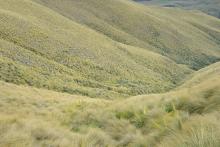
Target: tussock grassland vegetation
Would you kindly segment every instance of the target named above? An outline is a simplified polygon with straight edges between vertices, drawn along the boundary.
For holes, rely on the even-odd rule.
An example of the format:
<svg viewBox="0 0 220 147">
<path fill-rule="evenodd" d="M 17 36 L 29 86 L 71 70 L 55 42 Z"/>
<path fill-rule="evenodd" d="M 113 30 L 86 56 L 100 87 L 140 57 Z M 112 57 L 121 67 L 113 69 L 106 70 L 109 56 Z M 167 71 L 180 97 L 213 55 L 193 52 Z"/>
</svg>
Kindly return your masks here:
<svg viewBox="0 0 220 147">
<path fill-rule="evenodd" d="M 46 6 L 74 21 L 84 25 L 105 35 L 116 41 L 154 51 L 170 58 L 180 64 L 187 64 L 190 68 L 197 69 L 203 67 L 213 61 L 219 59 L 219 35 L 219 20 L 198 12 L 192 13 L 177 9 L 169 9 L 153 7 L 145 7 L 130 1 L 122 0 L 114 0 L 110 1 L 106 0 L 91 0 L 71 1 L 49 0 L 34 0 Z M 208 35 L 208 36 L 204 34 L 205 31 Z M 215 52 L 218 54 L 211 54 Z"/>
<path fill-rule="evenodd" d="M 49 147 L 121 147 L 125 146 L 132 147 L 180 147 L 220 147 L 220 142 L 220 119 L 220 62 L 220 20 L 199 12 L 191 12 L 178 9 L 173 9 L 153 7 L 147 7 L 128 0 L 0 0 L 0 146 L 7 147 L 31 147 L 36 146 Z"/>
<path fill-rule="evenodd" d="M 181 88 L 167 93 L 161 94 L 142 95 L 121 100 L 113 100 L 93 99 L 85 97 L 72 95 L 45 90 L 6 83 L 1 81 L 0 84 L 0 131 L 0 146 L 16 146 L 20 147 L 27 146 L 60 146 L 64 147 L 75 146 L 87 147 L 92 146 L 100 147 L 107 146 L 136 146 L 147 146 L 170 147 L 196 147 L 218 147 L 220 143 L 219 137 L 220 133 L 219 117 L 220 105 L 220 76 L 219 72 L 220 64 L 218 63 L 200 71 L 192 77 L 193 80 L 189 80 L 190 86 Z M 205 72 L 212 71 L 214 67 L 218 71 L 207 77 Z M 202 77 L 202 82 L 193 81 Z"/>
<path fill-rule="evenodd" d="M 9 0 L 11 1 L 0 0 L 0 42 L 1 72 L 0 79 L 7 82 L 11 82 L 17 84 L 23 84 L 73 94 L 77 94 L 92 97 L 99 97 L 109 99 L 121 98 L 131 96 L 168 91 L 181 83 L 192 72 L 206 66 L 219 60 L 220 56 L 219 45 L 219 37 L 220 21 L 207 15 L 200 13 L 194 13 L 181 10 L 174 10 L 159 8 L 146 7 L 130 1 L 122 0 L 91 0 L 71 1 L 67 0 L 63 1 L 59 0 Z"/>
</svg>

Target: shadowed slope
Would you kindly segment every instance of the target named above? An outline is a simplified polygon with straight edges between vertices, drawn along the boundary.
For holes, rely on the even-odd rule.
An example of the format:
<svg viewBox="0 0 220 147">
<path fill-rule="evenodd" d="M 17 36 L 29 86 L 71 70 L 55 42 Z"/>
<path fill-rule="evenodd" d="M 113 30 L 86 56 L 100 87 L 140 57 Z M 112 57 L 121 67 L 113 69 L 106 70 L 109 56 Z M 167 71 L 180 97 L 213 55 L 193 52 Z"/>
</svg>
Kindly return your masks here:
<svg viewBox="0 0 220 147">
<path fill-rule="evenodd" d="M 144 4 L 152 5 L 156 5 L 168 7 L 175 7 L 182 8 L 190 10 L 199 10 L 204 12 L 210 15 L 212 15 L 216 17 L 220 18 L 220 11 L 219 9 L 220 5 L 220 1 L 218 0 L 133 0 Z"/>
</svg>

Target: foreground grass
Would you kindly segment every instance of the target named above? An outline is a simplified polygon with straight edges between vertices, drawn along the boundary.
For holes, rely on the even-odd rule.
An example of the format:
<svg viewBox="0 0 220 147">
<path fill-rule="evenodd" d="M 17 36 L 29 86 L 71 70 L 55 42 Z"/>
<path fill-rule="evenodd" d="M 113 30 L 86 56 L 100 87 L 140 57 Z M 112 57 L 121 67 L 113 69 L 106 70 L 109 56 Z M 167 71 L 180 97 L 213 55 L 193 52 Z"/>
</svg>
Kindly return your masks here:
<svg viewBox="0 0 220 147">
<path fill-rule="evenodd" d="M 204 147 L 208 146 L 213 147 L 218 147 L 220 143 L 219 137 L 220 133 L 219 119 L 220 103 L 220 87 L 219 72 L 215 72 L 211 76 L 200 82 L 195 83 L 189 87 L 185 87 L 168 93 L 132 97 L 125 100 L 116 100 L 112 101 L 82 97 L 29 87 L 19 86 L 0 81 L 0 146 L 16 146 L 20 147 L 27 146 L 77 146 L 86 147 L 93 146 L 97 147 L 110 146 L 147 146 L 170 147 L 182 146 L 183 147 Z M 196 79 L 202 75 L 206 76 L 203 72 L 210 70 L 215 67 L 216 70 L 220 67 L 216 64 L 200 71 L 198 75 L 194 75 L 192 79 Z"/>
</svg>

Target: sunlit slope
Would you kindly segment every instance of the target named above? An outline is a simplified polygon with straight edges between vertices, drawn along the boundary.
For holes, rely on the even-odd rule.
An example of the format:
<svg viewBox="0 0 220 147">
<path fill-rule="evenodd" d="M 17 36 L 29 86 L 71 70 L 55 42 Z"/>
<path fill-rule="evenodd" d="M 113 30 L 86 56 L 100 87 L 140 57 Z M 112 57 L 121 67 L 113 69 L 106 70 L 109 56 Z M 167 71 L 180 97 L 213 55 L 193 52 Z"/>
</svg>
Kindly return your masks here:
<svg viewBox="0 0 220 147">
<path fill-rule="evenodd" d="M 85 25 L 106 35 L 112 39 L 123 43 L 148 49 L 166 56 L 174 60 L 178 63 L 185 64 L 194 69 L 199 69 L 220 59 L 220 42 L 219 38 L 220 32 L 220 20 L 217 19 L 199 12 L 189 12 L 178 9 L 170 9 L 154 7 L 146 7 L 130 1 L 126 0 L 79 0 L 66 1 L 58 0 L 34 0 L 50 8 L 66 17 Z"/>
<path fill-rule="evenodd" d="M 183 85 L 182 85 L 178 88 L 184 88 L 191 87 L 195 85 L 197 85 L 203 83 L 205 84 L 207 81 L 211 81 L 209 82 L 210 84 L 212 80 L 213 82 L 214 83 L 219 80 L 220 76 L 220 62 L 216 62 L 218 63 L 213 64 L 202 69 L 196 72 L 195 72 L 190 76 L 186 80 Z"/>
<path fill-rule="evenodd" d="M 51 91 L 11 84 L 0 81 L 0 137 L 0 143 L 4 146 L 60 146 L 64 147 L 75 146 L 80 146 L 85 147 L 94 146 L 101 147 L 105 146 L 116 147 L 126 146 L 131 147 L 135 146 L 170 147 L 186 147 L 205 146 L 216 147 L 220 145 L 219 137 L 220 133 L 219 119 L 220 103 L 220 77 L 217 73 L 206 78 L 204 82 L 201 82 L 187 88 L 183 88 L 175 91 L 163 94 L 142 95 L 121 100 L 110 101 L 83 97 L 59 93 Z M 203 74 L 208 70 L 212 70 L 212 67 L 217 68 L 217 64 L 199 72 Z M 213 81 L 213 77 L 217 79 Z"/>
<path fill-rule="evenodd" d="M 189 68 L 177 64 L 170 59 L 145 49 L 127 45 L 114 41 L 110 38 L 89 28 L 71 20 L 63 16 L 48 8 L 28 0 L 14 0 L 6 1 L 0 0 L 0 59 L 1 65 L 0 70 L 0 78 L 5 81 L 19 84 L 23 84 L 51 89 L 58 91 L 86 95 L 92 97 L 114 98 L 156 92 L 162 92 L 174 87 L 188 74 L 192 72 Z"/>
</svg>

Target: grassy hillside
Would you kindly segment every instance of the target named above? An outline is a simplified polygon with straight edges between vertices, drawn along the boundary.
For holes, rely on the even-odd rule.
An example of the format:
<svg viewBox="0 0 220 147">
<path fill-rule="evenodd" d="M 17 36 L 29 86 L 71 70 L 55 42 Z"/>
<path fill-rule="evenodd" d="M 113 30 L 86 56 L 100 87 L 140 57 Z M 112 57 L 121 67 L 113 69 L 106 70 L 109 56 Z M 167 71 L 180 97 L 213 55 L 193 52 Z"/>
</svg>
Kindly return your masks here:
<svg viewBox="0 0 220 147">
<path fill-rule="evenodd" d="M 177 64 L 173 61 L 160 55 L 141 48 L 126 45 L 115 41 L 87 27 L 77 23 L 43 6 L 30 1 L 22 0 L 13 0 L 9 1 L 1 1 L 0 12 L 2 18 L 0 31 L 1 41 L 0 47 L 1 51 L 1 79 L 10 82 L 18 84 L 24 84 L 47 88 L 65 92 L 86 95 L 92 97 L 97 97 L 114 98 L 145 93 L 158 92 L 164 91 L 173 87 L 187 74 L 191 72 L 189 69 Z M 166 65 L 170 65 L 170 69 L 166 69 Z"/>
<path fill-rule="evenodd" d="M 193 72 L 192 69 L 199 69 L 219 60 L 220 56 L 220 45 L 219 35 L 220 21 L 216 19 L 200 13 L 190 13 L 185 11 L 144 7 L 133 2 L 121 0 L 114 0 L 110 1 L 104 0 L 79 1 L 41 0 L 12 0 L 8 1 L 0 0 L 0 79 L 4 81 L 19 84 L 34 86 L 40 88 L 45 88 L 57 91 L 83 95 L 91 97 L 112 98 L 124 97 L 150 93 L 164 92 L 175 87 L 181 83 L 187 75 Z M 179 18 L 184 15 L 185 17 Z"/>
<path fill-rule="evenodd" d="M 220 18 L 220 11 L 219 9 L 220 5 L 220 1 L 218 0 L 185 0 L 133 0 L 135 1 L 146 4 L 151 5 L 158 5 L 168 7 L 177 7 L 192 10 L 199 10 L 204 12 L 210 15 L 212 15 L 216 17 Z"/>
<path fill-rule="evenodd" d="M 66 17 L 79 23 L 83 24 L 108 36 L 112 39 L 122 43 L 147 49 L 166 56 L 180 64 L 185 64 L 194 69 L 199 69 L 219 59 L 219 33 L 220 25 L 219 27 L 220 20 L 209 17 L 199 13 L 192 13 L 185 11 L 168 9 L 145 7 L 130 1 L 122 0 L 90 0 L 72 1 L 50 0 L 34 0 L 50 8 Z"/>
<path fill-rule="evenodd" d="M 220 147 L 220 127 L 219 122 L 220 114 L 220 55 L 220 20 L 202 13 L 172 8 L 146 7 L 129 0 L 0 0 L 0 146 L 7 147 L 31 147 L 36 146 L 49 147 L 150 147 L 210 147 Z"/>
<path fill-rule="evenodd" d="M 196 79 L 207 72 L 212 70 L 213 66 L 218 72 L 207 77 L 205 81 L 193 85 L 187 88 L 182 88 L 175 91 L 163 94 L 157 94 L 133 97 L 123 100 L 114 100 L 114 101 L 95 99 L 58 93 L 51 91 L 15 85 L 3 82 L 0 82 L 0 141 L 0 146 L 16 146 L 20 147 L 27 146 L 60 146 L 64 147 L 75 146 L 87 147 L 92 146 L 100 147 L 107 146 L 136 146 L 176 147 L 178 143 L 178 147 L 202 147 L 200 146 L 218 147 L 220 143 L 219 137 L 220 133 L 219 119 L 220 103 L 219 99 L 220 93 L 220 80 L 219 64 L 215 64 L 198 72 L 192 79 Z"/>
<path fill-rule="evenodd" d="M 190 76 L 189 75 L 188 80 L 185 81 L 184 84 L 177 88 L 184 88 L 191 87 L 198 84 L 207 82 L 207 79 L 211 80 L 209 81 L 213 81 L 217 80 L 217 82 L 219 77 L 220 71 L 220 63 L 218 62 L 216 63 L 211 65 L 194 73 Z"/>
</svg>

